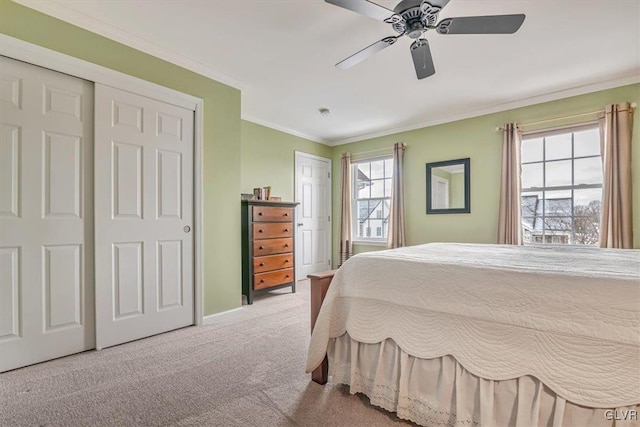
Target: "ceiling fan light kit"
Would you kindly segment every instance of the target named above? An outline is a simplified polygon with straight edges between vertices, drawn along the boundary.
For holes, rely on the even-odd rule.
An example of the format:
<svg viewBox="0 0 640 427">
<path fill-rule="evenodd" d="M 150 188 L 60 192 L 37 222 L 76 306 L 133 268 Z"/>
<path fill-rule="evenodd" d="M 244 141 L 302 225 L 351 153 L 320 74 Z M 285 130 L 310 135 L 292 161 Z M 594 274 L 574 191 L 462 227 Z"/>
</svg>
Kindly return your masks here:
<svg viewBox="0 0 640 427">
<path fill-rule="evenodd" d="M 347 69 L 368 58 L 378 52 L 392 45 L 401 37 L 406 36 L 415 40 L 410 46 L 410 50 L 418 79 L 423 79 L 436 73 L 428 41 L 423 36 L 428 30 L 433 30 L 442 35 L 465 34 L 513 34 L 520 28 L 525 19 L 525 15 L 521 14 L 448 18 L 438 22 L 438 15 L 450 0 L 401 0 L 393 11 L 367 0 L 325 0 L 326 2 L 381 21 L 390 24 L 399 35 L 386 37 L 379 41 L 365 48 L 336 64 L 339 69 Z"/>
</svg>

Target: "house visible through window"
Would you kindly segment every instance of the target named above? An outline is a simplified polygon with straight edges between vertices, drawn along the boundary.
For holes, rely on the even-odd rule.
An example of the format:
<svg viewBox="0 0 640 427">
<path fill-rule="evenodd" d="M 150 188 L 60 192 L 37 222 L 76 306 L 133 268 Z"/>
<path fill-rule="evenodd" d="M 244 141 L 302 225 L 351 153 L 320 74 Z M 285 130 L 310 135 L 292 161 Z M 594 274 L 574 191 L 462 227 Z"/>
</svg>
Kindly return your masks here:
<svg viewBox="0 0 640 427">
<path fill-rule="evenodd" d="M 388 230 L 388 223 L 392 182 L 393 164 L 391 158 L 386 158 L 354 163 L 352 172 L 353 180 L 352 192 L 353 200 L 353 220 L 354 240 L 377 241 L 386 241 Z M 375 234 L 371 235 L 374 229 Z"/>
<path fill-rule="evenodd" d="M 522 193 L 521 197 L 523 236 L 524 243 L 571 244 L 595 245 L 598 241 L 603 179 L 600 149 L 600 134 L 597 125 L 593 124 L 554 132 L 544 132 L 524 135 L 522 143 Z"/>
</svg>

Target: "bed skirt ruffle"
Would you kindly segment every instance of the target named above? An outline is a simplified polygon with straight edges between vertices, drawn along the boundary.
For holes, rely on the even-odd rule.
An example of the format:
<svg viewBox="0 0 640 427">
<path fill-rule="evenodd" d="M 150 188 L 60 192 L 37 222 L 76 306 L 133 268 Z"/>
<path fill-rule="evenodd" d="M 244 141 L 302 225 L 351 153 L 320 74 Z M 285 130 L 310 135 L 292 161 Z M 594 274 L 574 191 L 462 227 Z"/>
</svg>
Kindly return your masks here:
<svg viewBox="0 0 640 427">
<path fill-rule="evenodd" d="M 332 382 L 349 385 L 351 394 L 362 393 L 369 397 L 371 404 L 396 413 L 399 418 L 406 419 L 424 426 L 511 426 L 522 427 L 541 426 L 564 427 L 574 426 L 585 427 L 630 427 L 639 425 L 640 405 L 618 408 L 590 408 L 574 404 L 559 396 L 533 376 L 497 381 L 478 377 L 469 372 L 450 355 L 432 359 L 420 359 L 405 353 L 391 338 L 376 344 L 359 343 L 345 334 L 330 340 L 328 349 L 329 372 Z"/>
</svg>

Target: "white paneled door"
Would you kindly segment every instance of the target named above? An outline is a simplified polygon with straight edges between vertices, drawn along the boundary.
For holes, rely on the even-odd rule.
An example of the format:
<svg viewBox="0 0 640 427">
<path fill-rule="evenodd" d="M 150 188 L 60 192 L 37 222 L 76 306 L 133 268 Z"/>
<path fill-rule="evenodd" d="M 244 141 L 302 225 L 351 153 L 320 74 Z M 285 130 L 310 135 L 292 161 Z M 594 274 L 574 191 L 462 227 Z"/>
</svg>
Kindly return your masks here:
<svg viewBox="0 0 640 427">
<path fill-rule="evenodd" d="M 331 251 L 331 229 L 330 225 L 331 205 L 331 165 L 330 160 L 300 152 L 296 152 L 295 157 L 296 201 L 300 203 L 297 208 L 296 220 L 297 224 L 296 259 L 297 280 L 304 278 L 309 274 L 331 269 L 330 255 Z"/>
<path fill-rule="evenodd" d="M 95 84 L 95 206 L 96 330 L 97 348 L 102 348 L 194 324 L 193 213 L 193 111 L 102 85 Z"/>
<path fill-rule="evenodd" d="M 93 161 L 93 86 L 90 82 L 0 56 L 0 366 L 0 372 L 94 348 L 93 217 L 92 165 Z"/>
</svg>

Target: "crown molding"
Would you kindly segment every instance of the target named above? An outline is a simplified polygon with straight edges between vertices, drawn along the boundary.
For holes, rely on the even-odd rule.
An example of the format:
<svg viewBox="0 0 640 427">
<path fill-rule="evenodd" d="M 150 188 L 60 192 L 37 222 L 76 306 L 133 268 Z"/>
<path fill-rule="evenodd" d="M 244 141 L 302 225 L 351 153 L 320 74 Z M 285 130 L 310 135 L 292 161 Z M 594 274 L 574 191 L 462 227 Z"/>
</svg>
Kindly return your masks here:
<svg viewBox="0 0 640 427">
<path fill-rule="evenodd" d="M 628 85 L 633 84 L 640 83 L 640 69 L 632 74 L 622 77 L 597 83 L 562 90 L 514 101 L 499 104 L 481 109 L 431 120 L 359 135 L 353 137 L 337 140 L 330 140 L 324 144 L 332 146 L 336 146 L 394 134 L 457 121 L 534 105 L 563 99 Z"/>
<path fill-rule="evenodd" d="M 29 0 L 11 0 L 16 3 L 53 17 L 140 51 L 207 77 L 240 90 L 245 88 L 246 84 L 223 72 L 169 49 L 164 48 L 150 41 L 82 13 L 56 0 L 41 1 Z"/>
<path fill-rule="evenodd" d="M 328 140 L 312 135 L 297 131 L 293 129 L 283 126 L 264 120 L 257 118 L 254 116 L 242 113 L 242 120 L 250 122 L 276 130 L 298 137 L 302 138 L 318 143 L 329 146 L 333 145 Z"/>
<path fill-rule="evenodd" d="M 576 87 L 518 100 L 502 103 L 463 113 L 444 116 L 429 120 L 357 135 L 352 137 L 341 139 L 330 139 L 302 132 L 243 113 L 241 119 L 315 142 L 330 146 L 336 146 L 452 122 L 558 100 L 631 84 L 640 83 L 640 70 L 635 70 L 632 74 L 596 83 Z M 41 1 L 33 0 L 11 0 L 17 3 L 97 34 L 184 68 L 240 90 L 248 89 L 248 85 L 214 68 L 127 32 L 104 22 L 86 15 L 56 0 Z"/>
</svg>

